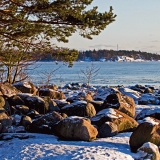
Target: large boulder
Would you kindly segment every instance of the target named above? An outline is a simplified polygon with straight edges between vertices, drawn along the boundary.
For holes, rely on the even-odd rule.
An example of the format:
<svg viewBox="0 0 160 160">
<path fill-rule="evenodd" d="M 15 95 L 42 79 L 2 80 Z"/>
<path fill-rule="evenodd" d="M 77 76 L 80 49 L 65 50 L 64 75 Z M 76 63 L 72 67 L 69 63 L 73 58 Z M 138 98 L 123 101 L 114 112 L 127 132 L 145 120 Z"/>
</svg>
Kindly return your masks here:
<svg viewBox="0 0 160 160">
<path fill-rule="evenodd" d="M 62 120 L 63 120 L 63 118 L 59 113 L 54 111 L 55 112 L 49 113 L 48 113 L 36 119 L 34 119 L 34 121 L 29 125 L 27 129 L 28 129 L 29 132 L 44 133 L 50 133 L 50 135 L 53 131 L 52 129 L 55 124 Z"/>
<path fill-rule="evenodd" d="M 56 134 L 61 138 L 63 138 L 67 140 L 78 140 L 91 141 L 95 139 L 98 133 L 97 129 L 93 126 L 87 121 L 82 117 L 78 117 L 70 116 L 72 117 L 68 117 L 59 122 L 55 127 Z"/>
<path fill-rule="evenodd" d="M 0 91 L 1 95 L 5 95 L 6 97 L 10 97 L 19 93 L 21 93 L 21 91 L 20 91 L 9 83 L 0 83 Z"/>
<path fill-rule="evenodd" d="M 137 154 L 138 154 L 141 156 L 137 159 L 141 159 L 142 160 L 142 159 L 155 160 L 160 160 L 160 155 L 158 147 L 154 144 L 149 142 L 147 142 L 143 144 L 138 150 Z"/>
<path fill-rule="evenodd" d="M 89 117 L 94 117 L 92 116 L 96 115 L 96 111 L 94 107 L 91 103 L 87 103 L 86 101 L 78 101 L 73 103 L 72 103 L 65 106 L 61 108 L 61 112 L 65 113 L 69 116 L 77 116 L 86 117 L 84 116 Z"/>
<path fill-rule="evenodd" d="M 65 99 L 66 98 L 63 92 L 61 91 L 57 91 L 50 89 L 46 88 L 44 89 L 40 89 L 39 92 L 39 96 L 48 96 L 52 99 L 56 99 L 60 100 L 61 99 Z"/>
<path fill-rule="evenodd" d="M 120 92 L 116 92 L 116 93 L 111 94 L 107 96 L 103 104 L 103 108 L 113 108 L 118 110 L 130 116 L 130 117 L 134 117 L 135 115 L 135 108 L 136 106 L 134 101 L 133 98 L 130 97 L 126 95 L 121 94 Z"/>
<path fill-rule="evenodd" d="M 123 113 L 115 109 L 111 108 L 106 108 L 108 109 L 104 109 L 99 112 L 93 117 L 91 119 L 92 124 L 96 125 L 96 126 L 100 127 L 106 122 L 111 122 L 117 125 L 118 131 L 119 132 L 133 131 L 138 125 L 138 124 L 134 119 Z"/>
<path fill-rule="evenodd" d="M 14 83 L 13 86 L 15 87 L 23 93 L 28 93 L 36 95 L 37 91 L 37 88 L 35 87 L 33 83 L 29 82 L 17 82 L 19 83 Z"/>
<path fill-rule="evenodd" d="M 142 146 L 144 143 L 149 142 L 153 143 L 158 146 L 160 146 L 160 121 L 157 120 L 152 118 L 147 118 L 143 123 L 139 124 L 139 125 L 133 132 L 131 136 L 129 141 L 130 147 L 133 152 L 136 152 L 138 148 Z"/>
<path fill-rule="evenodd" d="M 40 114 L 44 114 L 48 112 L 49 111 L 49 107 L 42 98 L 38 96 L 33 96 L 32 94 L 28 94 L 24 93 L 22 94 L 18 94 L 19 97 L 23 100 L 25 105 L 29 107 L 29 109 L 33 109 L 40 113 Z"/>
</svg>

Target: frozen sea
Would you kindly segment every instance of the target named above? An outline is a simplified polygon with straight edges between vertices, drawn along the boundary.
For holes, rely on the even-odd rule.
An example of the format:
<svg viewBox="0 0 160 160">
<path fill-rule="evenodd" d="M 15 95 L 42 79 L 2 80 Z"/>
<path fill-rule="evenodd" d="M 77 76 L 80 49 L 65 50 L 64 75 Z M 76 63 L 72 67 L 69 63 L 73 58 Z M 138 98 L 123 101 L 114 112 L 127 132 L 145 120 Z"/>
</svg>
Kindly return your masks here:
<svg viewBox="0 0 160 160">
<path fill-rule="evenodd" d="M 37 62 L 36 65 L 37 66 L 34 70 L 30 70 L 29 72 L 30 78 L 31 79 L 33 83 L 38 84 L 47 83 L 47 79 L 50 75 L 50 83 L 56 84 L 59 85 L 65 85 L 63 84 L 74 82 L 85 83 L 84 76 L 81 71 L 82 70 L 87 70 L 85 69 L 91 67 L 91 63 L 92 65 L 93 63 L 96 68 L 100 68 L 97 75 L 92 78 L 91 83 L 93 85 L 104 85 L 102 86 L 111 85 L 109 86 L 116 85 L 122 85 L 126 86 L 138 84 L 147 85 L 153 85 L 160 86 L 160 62 L 156 61 L 158 62 L 74 62 L 73 68 L 69 68 L 61 62 L 59 62 L 56 66 L 56 62 Z M 57 70 L 55 69 L 60 68 Z"/>
</svg>

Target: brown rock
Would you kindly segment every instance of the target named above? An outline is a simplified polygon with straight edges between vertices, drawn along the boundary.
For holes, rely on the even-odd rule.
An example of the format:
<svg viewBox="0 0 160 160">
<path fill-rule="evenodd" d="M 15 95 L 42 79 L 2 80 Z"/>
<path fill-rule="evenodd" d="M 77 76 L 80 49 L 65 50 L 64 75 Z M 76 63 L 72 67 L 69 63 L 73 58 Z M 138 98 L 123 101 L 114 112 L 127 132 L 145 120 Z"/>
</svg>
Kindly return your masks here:
<svg viewBox="0 0 160 160">
<path fill-rule="evenodd" d="M 151 120 L 147 122 L 142 123 L 135 129 L 130 138 L 129 145 L 130 143 L 130 147 L 133 152 L 136 152 L 138 148 L 142 146 L 144 143 L 149 142 L 153 143 L 158 146 L 160 146 L 160 123 L 151 118 Z"/>
<path fill-rule="evenodd" d="M 0 123 L 5 127 L 10 127 L 12 124 L 12 119 L 9 117 L 8 117 L 6 113 L 2 112 L 1 114 L 0 112 Z"/>
<path fill-rule="evenodd" d="M 126 95 L 121 94 L 120 92 L 116 92 L 116 93 L 111 94 L 106 97 L 106 99 L 103 104 L 103 108 L 113 108 L 118 110 L 128 115 L 128 116 L 133 117 L 135 116 L 135 106 L 136 106 L 133 98 L 130 97 Z"/>
<path fill-rule="evenodd" d="M 97 129 L 94 127 L 87 121 L 80 117 L 67 117 L 58 123 L 55 128 L 57 135 L 62 138 L 69 140 L 80 140 L 91 141 L 95 139 L 98 133 Z"/>
</svg>

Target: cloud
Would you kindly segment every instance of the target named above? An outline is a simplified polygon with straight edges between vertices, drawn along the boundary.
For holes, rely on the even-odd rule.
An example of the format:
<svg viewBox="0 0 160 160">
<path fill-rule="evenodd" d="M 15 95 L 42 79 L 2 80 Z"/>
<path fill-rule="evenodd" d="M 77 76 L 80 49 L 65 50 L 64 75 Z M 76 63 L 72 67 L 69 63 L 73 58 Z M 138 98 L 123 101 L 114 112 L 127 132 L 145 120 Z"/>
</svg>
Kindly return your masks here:
<svg viewBox="0 0 160 160">
<path fill-rule="evenodd" d="M 110 45 L 101 44 L 97 45 L 89 46 L 91 48 L 114 48 L 118 46 L 114 45 Z"/>
</svg>

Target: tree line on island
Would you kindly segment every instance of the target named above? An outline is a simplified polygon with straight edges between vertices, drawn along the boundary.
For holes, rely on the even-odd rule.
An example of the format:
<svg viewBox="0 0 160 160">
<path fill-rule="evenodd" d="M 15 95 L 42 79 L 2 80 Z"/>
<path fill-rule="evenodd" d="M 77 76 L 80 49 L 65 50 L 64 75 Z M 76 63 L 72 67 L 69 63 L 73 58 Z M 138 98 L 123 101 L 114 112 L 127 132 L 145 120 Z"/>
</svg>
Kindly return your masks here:
<svg viewBox="0 0 160 160">
<path fill-rule="evenodd" d="M 72 60 L 77 61 L 84 61 L 88 58 L 92 61 L 98 61 L 102 58 L 107 59 L 105 60 L 113 61 L 117 60 L 117 57 L 124 56 L 129 57 L 135 59 L 142 59 L 148 61 L 156 60 L 154 61 L 160 60 L 160 55 L 156 53 L 150 53 L 141 51 L 137 51 L 133 50 L 132 51 L 126 50 L 119 50 L 119 51 L 103 49 L 97 50 L 94 49 L 94 50 L 79 51 L 79 52 L 75 50 L 70 50 L 70 55 L 69 57 L 66 53 L 66 59 L 72 58 Z M 52 61 L 52 60 L 56 61 L 60 61 L 62 60 L 61 58 L 53 57 L 50 53 L 46 55 L 40 60 L 43 61 Z M 63 54 L 63 57 L 65 57 L 65 51 Z M 54 55 L 56 55 L 55 53 Z"/>
</svg>

